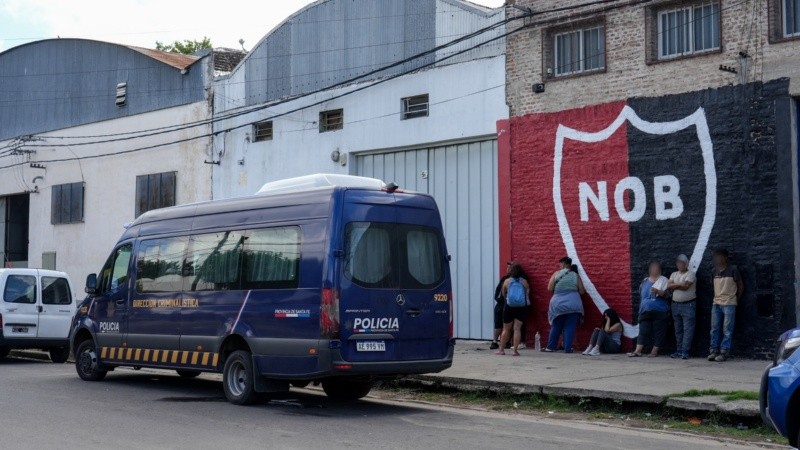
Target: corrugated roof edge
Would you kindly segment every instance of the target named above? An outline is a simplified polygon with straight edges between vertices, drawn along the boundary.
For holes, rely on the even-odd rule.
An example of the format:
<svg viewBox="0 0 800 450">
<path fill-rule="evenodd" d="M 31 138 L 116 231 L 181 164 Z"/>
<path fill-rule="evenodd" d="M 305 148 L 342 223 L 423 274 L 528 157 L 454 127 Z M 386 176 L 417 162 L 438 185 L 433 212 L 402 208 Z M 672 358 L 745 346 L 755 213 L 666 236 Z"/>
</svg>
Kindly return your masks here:
<svg viewBox="0 0 800 450">
<path fill-rule="evenodd" d="M 203 58 L 203 57 L 164 52 L 156 50 L 105 41 L 81 38 L 53 38 L 34 41 L 12 47 L 0 53 L 0 57 L 7 53 L 26 47 L 49 41 L 81 41 L 105 44 L 126 48 L 146 56 L 169 66 L 182 70 L 187 68 Z"/>
<path fill-rule="evenodd" d="M 274 27 L 268 32 L 252 47 L 248 53 L 229 74 L 217 78 L 222 79 L 227 78 L 245 64 L 253 53 L 253 50 L 260 46 L 266 39 L 283 26 L 294 18 L 308 10 L 324 3 L 337 0 L 316 0 L 295 12 Z M 475 13 L 489 17 L 499 12 L 504 11 L 504 7 L 492 8 L 487 7 L 470 2 L 466 0 L 439 0 Z"/>
</svg>

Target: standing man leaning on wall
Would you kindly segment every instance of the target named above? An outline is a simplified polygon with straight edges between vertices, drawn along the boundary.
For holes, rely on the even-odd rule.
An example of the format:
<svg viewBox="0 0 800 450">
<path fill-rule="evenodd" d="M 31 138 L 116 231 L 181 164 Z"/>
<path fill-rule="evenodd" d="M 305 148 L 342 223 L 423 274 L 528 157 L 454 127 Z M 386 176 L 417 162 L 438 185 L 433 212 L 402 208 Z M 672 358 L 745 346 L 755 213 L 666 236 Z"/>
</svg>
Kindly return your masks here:
<svg viewBox="0 0 800 450">
<path fill-rule="evenodd" d="M 726 249 L 719 249 L 714 251 L 713 258 L 715 267 L 712 274 L 714 294 L 711 329 L 709 361 L 723 362 L 728 359 L 732 344 L 735 322 L 736 308 L 744 293 L 744 286 L 739 269 L 729 264 L 729 255 Z"/>
<path fill-rule="evenodd" d="M 696 277 L 695 272 L 689 270 L 689 260 L 686 255 L 682 254 L 677 257 L 676 264 L 678 271 L 672 273 L 669 279 L 668 288 L 672 293 L 672 313 L 674 324 L 677 350 L 670 356 L 674 358 L 689 359 L 690 352 L 695 330 L 696 310 Z"/>
</svg>

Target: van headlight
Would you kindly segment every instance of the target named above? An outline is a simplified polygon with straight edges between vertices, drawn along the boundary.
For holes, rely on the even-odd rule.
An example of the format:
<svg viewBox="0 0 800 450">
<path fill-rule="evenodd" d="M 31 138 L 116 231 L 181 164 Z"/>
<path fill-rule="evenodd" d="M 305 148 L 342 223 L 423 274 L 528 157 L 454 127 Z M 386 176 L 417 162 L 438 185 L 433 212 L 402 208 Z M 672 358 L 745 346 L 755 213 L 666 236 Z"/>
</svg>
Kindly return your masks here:
<svg viewBox="0 0 800 450">
<path fill-rule="evenodd" d="M 777 360 L 776 363 L 780 363 L 788 359 L 800 346 L 800 337 L 792 337 L 781 342 L 776 353 Z"/>
</svg>

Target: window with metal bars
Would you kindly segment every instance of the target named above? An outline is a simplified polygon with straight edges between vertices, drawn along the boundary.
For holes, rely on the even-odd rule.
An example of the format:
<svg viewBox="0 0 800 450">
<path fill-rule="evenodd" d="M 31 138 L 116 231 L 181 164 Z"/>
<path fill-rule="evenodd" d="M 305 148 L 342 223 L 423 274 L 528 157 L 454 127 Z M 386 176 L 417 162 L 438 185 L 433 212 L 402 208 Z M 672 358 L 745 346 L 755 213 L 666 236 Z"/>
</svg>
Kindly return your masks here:
<svg viewBox="0 0 800 450">
<path fill-rule="evenodd" d="M 605 30 L 603 25 L 589 28 L 583 28 L 554 34 L 554 67 L 553 71 L 556 76 L 562 76 L 605 69 Z"/>
<path fill-rule="evenodd" d="M 255 142 L 273 140 L 273 121 L 264 121 L 253 124 L 253 133 Z"/>
<path fill-rule="evenodd" d="M 782 13 L 783 37 L 791 37 L 800 36 L 800 0 L 783 0 L 782 5 Z"/>
<path fill-rule="evenodd" d="M 343 109 L 338 109 L 334 110 L 322 111 L 319 115 L 319 129 L 320 133 L 344 129 L 343 128 L 344 121 L 343 116 Z"/>
<path fill-rule="evenodd" d="M 700 3 L 693 5 L 659 10 L 657 16 L 657 25 L 658 59 L 667 59 L 720 49 L 721 44 L 720 31 L 720 16 L 719 1 Z"/>
<path fill-rule="evenodd" d="M 402 112 L 401 119 L 404 120 L 429 116 L 429 94 L 424 94 L 408 97 L 402 99 Z"/>
</svg>

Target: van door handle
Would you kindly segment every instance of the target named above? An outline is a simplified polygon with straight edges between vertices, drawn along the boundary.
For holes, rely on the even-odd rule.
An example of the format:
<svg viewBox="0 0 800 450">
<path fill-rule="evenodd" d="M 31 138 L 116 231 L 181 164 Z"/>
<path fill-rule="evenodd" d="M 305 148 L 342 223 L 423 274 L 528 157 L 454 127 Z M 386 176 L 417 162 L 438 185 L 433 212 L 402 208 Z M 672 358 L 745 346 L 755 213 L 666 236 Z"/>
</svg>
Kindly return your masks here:
<svg viewBox="0 0 800 450">
<path fill-rule="evenodd" d="M 115 300 L 115 304 L 121 306 L 125 304 L 125 300 L 123 299 L 117 299 L 119 300 Z"/>
<path fill-rule="evenodd" d="M 414 317 L 420 316 L 422 312 L 420 309 L 412 308 L 413 309 L 408 309 L 406 312 L 407 315 Z"/>
<path fill-rule="evenodd" d="M 39 305 L 37 307 L 38 312 L 40 313 L 44 311 L 44 310 L 43 306 Z"/>
</svg>

